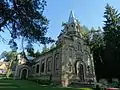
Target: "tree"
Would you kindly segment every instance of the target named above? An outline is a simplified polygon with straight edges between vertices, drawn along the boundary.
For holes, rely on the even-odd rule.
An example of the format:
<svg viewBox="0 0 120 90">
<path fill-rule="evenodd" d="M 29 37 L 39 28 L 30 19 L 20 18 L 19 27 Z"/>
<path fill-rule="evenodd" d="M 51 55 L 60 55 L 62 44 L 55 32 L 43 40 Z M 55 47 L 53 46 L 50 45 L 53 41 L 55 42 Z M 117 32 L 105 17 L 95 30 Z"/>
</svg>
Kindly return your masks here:
<svg viewBox="0 0 120 90">
<path fill-rule="evenodd" d="M 46 1 L 44 0 L 2 0 L 4 1 L 0 2 L 0 21 L 0 31 L 2 32 L 6 32 L 6 30 L 8 30 L 11 36 L 11 41 L 10 39 L 9 46 L 10 44 L 11 48 L 16 47 L 14 50 L 17 49 L 17 43 L 16 45 L 15 39 L 23 37 L 25 42 L 30 40 L 32 43 L 36 42 L 40 42 L 38 43 L 43 44 L 53 42 L 53 40 L 49 37 L 45 37 L 45 35 L 47 31 L 48 21 L 46 17 L 44 15 L 43 17 L 43 12 L 46 5 Z"/>
<path fill-rule="evenodd" d="M 15 39 L 11 39 L 8 44 L 9 45 L 10 45 L 11 50 L 16 52 L 18 48 L 17 45 L 17 43 L 13 40 Z"/>
<path fill-rule="evenodd" d="M 42 53 L 48 52 L 49 50 L 49 49 L 45 43 L 42 51 Z"/>
<path fill-rule="evenodd" d="M 15 61 L 17 60 L 17 57 L 18 53 L 13 51 L 11 51 L 7 53 L 7 60 L 10 61 L 12 60 Z"/>
<path fill-rule="evenodd" d="M 34 58 L 34 49 L 32 43 L 31 45 L 31 41 L 28 41 L 28 42 L 25 49 L 27 50 L 27 55 L 29 56 L 33 56 Z"/>
<path fill-rule="evenodd" d="M 93 55 L 95 70 L 97 78 L 97 80 L 98 80 L 106 74 L 104 72 L 103 74 L 104 66 L 104 56 L 103 58 L 104 54 L 105 44 L 103 38 L 104 36 L 102 31 L 100 27 L 97 28 L 99 29 L 95 29 L 92 27 L 90 31 L 84 24 L 82 27 L 81 25 L 81 29 L 80 32 L 81 30 L 80 34 L 81 32 L 84 40 L 85 40 L 87 46 L 88 45 L 90 48 L 91 52 Z"/>
<path fill-rule="evenodd" d="M 3 59 L 7 59 L 7 51 L 3 51 L 0 56 L 0 59 L 5 58 Z"/>
<path fill-rule="evenodd" d="M 53 43 L 50 47 L 50 49 L 52 49 L 56 47 L 55 43 Z"/>
<path fill-rule="evenodd" d="M 4 51 L 1 55 L 2 58 L 5 58 L 5 61 L 9 62 L 8 69 L 7 67 L 7 72 L 6 75 L 8 79 L 9 77 L 12 73 L 12 70 L 13 66 L 17 65 L 18 62 L 17 57 L 18 53 L 14 51 L 10 51 L 8 52 Z"/>
<path fill-rule="evenodd" d="M 16 60 L 17 58 L 18 53 L 14 51 L 8 51 L 10 52 L 4 51 L 3 51 L 0 56 L 1 58 L 5 58 L 5 62 L 6 61 Z"/>
<path fill-rule="evenodd" d="M 104 46 L 103 33 L 100 27 L 99 26 L 97 30 L 92 27 L 91 30 L 87 30 L 87 31 L 84 35 L 84 39 L 86 43 L 90 48 L 91 52 L 93 55 L 94 63 L 96 74 L 98 80 L 102 77 L 100 76 L 104 76 L 103 70 L 105 69 L 103 69 L 104 65 L 103 54 L 104 50 Z"/>
<path fill-rule="evenodd" d="M 104 17 L 105 18 L 103 30 L 104 30 L 104 39 L 106 48 L 105 50 L 105 54 L 106 68 L 107 74 L 108 72 L 107 76 L 111 78 L 115 77 L 116 78 L 120 76 L 120 73 L 117 72 L 120 70 L 120 65 L 119 67 L 120 61 L 120 13 L 118 13 L 118 10 L 117 10 L 108 4 L 107 4 L 105 8 Z"/>
<path fill-rule="evenodd" d="M 114 47 L 112 48 L 116 47 L 117 43 L 119 44 L 118 40 L 119 38 L 117 37 L 120 37 L 120 30 L 119 32 L 120 23 L 119 25 L 120 19 L 120 13 L 118 13 L 118 11 L 108 4 L 107 4 L 105 8 L 106 9 L 104 13 L 104 17 L 106 20 L 104 22 L 104 28 L 103 26 L 104 34 L 104 39 L 106 43 L 107 46 L 108 44 L 112 47 Z"/>
<path fill-rule="evenodd" d="M 92 53 L 93 53 L 93 57 L 95 66 L 96 75 L 98 80 L 105 75 L 105 72 L 103 72 L 104 68 L 104 62 L 103 58 L 104 54 L 104 45 L 103 34 L 102 30 L 98 27 L 98 28 L 96 31 L 93 27 L 91 30 L 91 33 L 89 41 L 90 48 Z"/>
<path fill-rule="evenodd" d="M 37 50 L 38 51 L 33 54 L 35 55 L 33 56 L 38 57 L 42 54 Z"/>
<path fill-rule="evenodd" d="M 83 25 L 83 27 L 82 25 L 80 30 L 84 38 L 85 36 L 86 38 L 86 35 L 89 31 L 90 30 L 86 27 L 88 26 Z"/>
</svg>

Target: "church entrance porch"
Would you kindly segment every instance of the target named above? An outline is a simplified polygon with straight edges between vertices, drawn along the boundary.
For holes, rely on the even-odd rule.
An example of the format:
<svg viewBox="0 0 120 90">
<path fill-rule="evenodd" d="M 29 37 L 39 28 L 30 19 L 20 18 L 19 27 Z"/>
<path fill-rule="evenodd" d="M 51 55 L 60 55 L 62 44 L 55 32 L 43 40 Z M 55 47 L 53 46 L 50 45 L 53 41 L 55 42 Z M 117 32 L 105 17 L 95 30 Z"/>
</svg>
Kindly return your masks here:
<svg viewBox="0 0 120 90">
<path fill-rule="evenodd" d="M 18 65 L 16 68 L 15 72 L 14 79 L 21 79 L 25 80 L 26 79 L 30 76 L 32 71 L 30 70 L 32 70 L 29 66 L 25 65 Z"/>
<path fill-rule="evenodd" d="M 28 69 L 24 68 L 21 70 L 20 77 L 20 79 L 25 80 L 28 78 Z"/>
</svg>

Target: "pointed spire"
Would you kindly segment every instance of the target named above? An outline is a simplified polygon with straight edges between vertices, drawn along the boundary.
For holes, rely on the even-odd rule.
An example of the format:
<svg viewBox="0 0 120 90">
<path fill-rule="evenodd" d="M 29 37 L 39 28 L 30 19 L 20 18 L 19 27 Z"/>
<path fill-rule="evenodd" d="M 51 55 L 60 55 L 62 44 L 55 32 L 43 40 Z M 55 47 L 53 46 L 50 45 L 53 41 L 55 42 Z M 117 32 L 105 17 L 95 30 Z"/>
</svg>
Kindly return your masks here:
<svg viewBox="0 0 120 90">
<path fill-rule="evenodd" d="M 69 18 L 68 23 L 75 23 L 76 21 L 73 11 L 71 11 L 70 14 Z"/>
</svg>

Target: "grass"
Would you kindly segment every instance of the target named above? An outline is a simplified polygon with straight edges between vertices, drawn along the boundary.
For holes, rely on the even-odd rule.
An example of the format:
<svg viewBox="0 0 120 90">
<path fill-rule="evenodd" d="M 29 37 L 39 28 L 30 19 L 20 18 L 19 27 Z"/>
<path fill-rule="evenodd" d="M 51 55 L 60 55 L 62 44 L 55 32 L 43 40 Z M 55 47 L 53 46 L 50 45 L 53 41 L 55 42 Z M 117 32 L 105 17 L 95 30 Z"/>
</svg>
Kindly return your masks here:
<svg viewBox="0 0 120 90">
<path fill-rule="evenodd" d="M 61 87 L 56 87 L 46 86 L 40 85 L 29 81 L 19 80 L 0 80 L 0 90 L 91 90 L 93 89 L 83 88 L 78 88 L 80 89 L 72 88 L 61 88 L 63 87 L 59 88 Z"/>
</svg>

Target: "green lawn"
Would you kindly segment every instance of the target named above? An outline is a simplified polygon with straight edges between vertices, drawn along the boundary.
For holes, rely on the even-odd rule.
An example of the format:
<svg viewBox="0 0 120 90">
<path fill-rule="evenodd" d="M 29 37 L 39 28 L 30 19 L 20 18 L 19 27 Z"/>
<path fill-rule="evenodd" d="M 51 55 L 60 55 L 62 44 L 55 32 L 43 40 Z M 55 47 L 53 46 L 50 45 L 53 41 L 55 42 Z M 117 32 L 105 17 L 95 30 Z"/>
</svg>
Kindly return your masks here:
<svg viewBox="0 0 120 90">
<path fill-rule="evenodd" d="M 61 88 L 63 87 L 59 88 L 57 87 L 55 88 L 56 87 L 46 86 L 42 86 L 38 84 L 28 81 L 18 80 L 0 80 L 0 90 L 92 90 L 90 89 L 82 89 L 68 88 Z"/>
</svg>

